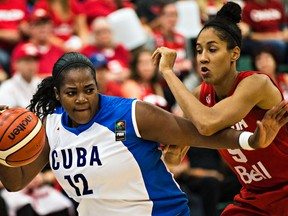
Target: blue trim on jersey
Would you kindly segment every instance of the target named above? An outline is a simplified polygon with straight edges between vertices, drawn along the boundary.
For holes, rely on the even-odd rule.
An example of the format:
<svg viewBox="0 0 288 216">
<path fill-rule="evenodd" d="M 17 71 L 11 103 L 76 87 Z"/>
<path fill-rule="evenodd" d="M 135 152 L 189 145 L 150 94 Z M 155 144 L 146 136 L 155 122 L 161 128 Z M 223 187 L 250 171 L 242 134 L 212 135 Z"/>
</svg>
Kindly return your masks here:
<svg viewBox="0 0 288 216">
<path fill-rule="evenodd" d="M 137 137 L 133 127 L 131 111 L 133 99 L 126 99 L 114 97 L 109 97 L 101 95 L 101 103 L 102 109 L 98 112 L 96 122 L 108 128 L 115 133 L 115 122 L 119 120 L 126 120 L 126 140 L 122 142 L 129 150 L 133 155 L 139 166 L 150 198 L 153 202 L 153 210 L 152 215 L 191 215 L 187 204 L 188 201 L 186 196 L 178 187 L 175 183 L 173 178 L 170 172 L 168 172 L 166 167 L 161 159 L 162 153 L 158 149 L 159 143 L 145 140 Z M 170 214 L 166 213 L 170 211 Z"/>
<path fill-rule="evenodd" d="M 172 176 L 161 159 L 162 154 L 160 150 L 158 150 L 159 143 L 145 140 L 138 137 L 137 136 L 134 129 L 132 119 L 132 104 L 135 99 L 122 98 L 111 96 L 107 96 L 99 94 L 99 100 L 100 104 L 98 113 L 88 123 L 75 128 L 68 127 L 68 114 L 61 108 L 57 109 L 57 113 L 62 113 L 61 121 L 63 126 L 72 133 L 78 135 L 91 126 L 95 122 L 107 128 L 115 134 L 117 121 L 125 121 L 126 123 L 125 130 L 126 140 L 121 141 L 133 155 L 141 170 L 142 176 L 150 199 L 153 203 L 152 216 L 158 216 L 162 215 L 169 216 L 190 216 L 188 205 L 188 201 L 186 195 L 179 189 Z"/>
</svg>

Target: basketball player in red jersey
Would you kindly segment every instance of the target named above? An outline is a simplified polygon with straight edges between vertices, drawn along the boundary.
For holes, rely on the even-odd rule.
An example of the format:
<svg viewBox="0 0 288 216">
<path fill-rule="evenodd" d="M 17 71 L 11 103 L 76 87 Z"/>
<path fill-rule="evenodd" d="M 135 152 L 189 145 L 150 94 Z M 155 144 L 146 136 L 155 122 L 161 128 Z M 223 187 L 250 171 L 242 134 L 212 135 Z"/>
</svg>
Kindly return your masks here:
<svg viewBox="0 0 288 216">
<path fill-rule="evenodd" d="M 262 118 L 268 109 L 283 100 L 283 95 L 277 86 L 268 75 L 251 71 L 241 72 L 236 71 L 236 61 L 240 57 L 241 47 L 241 32 L 237 24 L 241 19 L 241 7 L 235 3 L 229 1 L 220 10 L 215 18 L 205 24 L 198 36 L 196 45 L 197 63 L 204 82 L 191 94 L 173 73 L 173 67 L 176 56 L 176 51 L 164 47 L 156 49 L 152 57 L 155 64 L 159 64 L 159 69 L 167 82 L 177 101 L 187 117 L 194 123 L 200 133 L 208 136 L 228 127 L 244 131 L 253 131 L 256 126 L 256 121 Z M 243 187 L 238 195 L 234 199 L 234 204 L 228 205 L 221 216 L 240 216 L 275 215 L 280 216 L 287 215 L 288 211 L 288 134 L 287 127 L 283 126 L 274 140 L 267 148 L 255 150 L 248 145 L 243 143 L 242 149 L 218 150 L 237 176 Z M 239 139 L 247 140 L 249 136 L 244 136 Z"/>
</svg>

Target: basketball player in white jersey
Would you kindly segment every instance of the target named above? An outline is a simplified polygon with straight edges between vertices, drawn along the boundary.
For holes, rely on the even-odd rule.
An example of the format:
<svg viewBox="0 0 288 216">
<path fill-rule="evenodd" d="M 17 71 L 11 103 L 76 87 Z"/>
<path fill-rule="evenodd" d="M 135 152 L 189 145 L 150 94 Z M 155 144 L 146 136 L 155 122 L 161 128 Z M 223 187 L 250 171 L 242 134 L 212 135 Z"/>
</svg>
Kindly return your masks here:
<svg viewBox="0 0 288 216">
<path fill-rule="evenodd" d="M 78 210 L 80 216 L 136 216 L 164 216 L 190 216 L 186 195 L 181 191 L 164 163 L 162 151 L 158 149 L 160 144 L 178 146 L 184 153 L 188 146 L 195 146 L 211 148 L 238 148 L 249 145 L 255 148 L 260 148 L 268 146 L 276 135 L 278 131 L 288 120 L 282 117 L 287 110 L 287 104 L 283 103 L 271 109 L 260 123 L 257 132 L 248 134 L 247 139 L 237 141 L 241 132 L 231 129 L 226 129 L 210 137 L 201 136 L 191 122 L 186 119 L 177 117 L 166 111 L 151 104 L 134 99 L 106 96 L 98 93 L 95 71 L 89 59 L 80 53 L 73 52 L 64 54 L 54 65 L 52 76 L 44 79 L 41 83 L 31 102 L 30 109 L 43 119 L 47 137 L 45 147 L 39 158 L 27 166 L 11 168 L 0 165 L 0 179 L 5 187 L 12 192 L 22 189 L 49 161 L 52 170 L 61 186 L 69 196 L 79 203 Z M 165 156 L 173 162 L 173 158 L 179 157 L 168 150 Z"/>
</svg>

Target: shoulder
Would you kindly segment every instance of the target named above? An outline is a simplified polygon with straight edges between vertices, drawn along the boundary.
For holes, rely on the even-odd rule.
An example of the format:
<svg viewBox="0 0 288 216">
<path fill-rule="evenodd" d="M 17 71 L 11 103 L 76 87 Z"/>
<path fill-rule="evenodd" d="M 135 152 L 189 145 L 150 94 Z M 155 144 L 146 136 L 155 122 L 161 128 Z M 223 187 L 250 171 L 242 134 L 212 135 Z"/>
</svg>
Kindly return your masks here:
<svg viewBox="0 0 288 216">
<path fill-rule="evenodd" d="M 105 108 L 106 110 L 109 107 L 114 108 L 118 108 L 116 109 L 123 107 L 123 109 L 125 105 L 131 105 L 135 99 L 126 98 L 115 96 L 110 96 L 99 94 L 100 98 L 100 106 Z"/>
<path fill-rule="evenodd" d="M 8 89 L 12 88 L 15 89 L 15 80 L 13 78 L 9 78 L 11 79 L 6 80 L 1 83 L 0 88 L 1 91 L 5 89 L 5 90 Z"/>
<path fill-rule="evenodd" d="M 238 77 L 236 83 L 237 86 L 246 88 L 248 91 L 249 89 L 251 90 L 252 88 L 254 93 L 256 89 L 260 89 L 264 90 L 265 88 L 271 84 L 273 84 L 274 86 L 272 79 L 267 74 L 259 72 L 249 71 L 245 72 L 241 72 Z"/>
<path fill-rule="evenodd" d="M 245 72 L 243 72 L 239 73 L 239 77 L 243 78 L 242 79 L 254 81 L 261 82 L 271 82 L 271 77 L 267 74 L 263 72 L 249 71 Z"/>
</svg>

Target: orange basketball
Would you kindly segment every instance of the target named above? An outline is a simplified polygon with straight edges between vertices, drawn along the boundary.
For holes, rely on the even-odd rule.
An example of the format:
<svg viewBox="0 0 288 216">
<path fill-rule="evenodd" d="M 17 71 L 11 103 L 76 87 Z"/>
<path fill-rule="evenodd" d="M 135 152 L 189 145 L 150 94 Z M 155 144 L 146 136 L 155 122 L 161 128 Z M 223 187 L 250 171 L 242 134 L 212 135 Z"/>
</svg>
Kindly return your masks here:
<svg viewBox="0 0 288 216">
<path fill-rule="evenodd" d="M 3 111 L 0 115 L 0 163 L 10 167 L 14 167 L 26 165 L 33 161 L 38 157 L 42 150 L 45 144 L 45 130 L 40 119 L 32 112 L 24 108 L 10 108 Z"/>
</svg>

